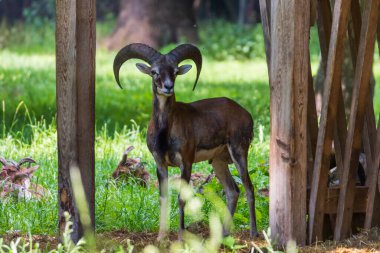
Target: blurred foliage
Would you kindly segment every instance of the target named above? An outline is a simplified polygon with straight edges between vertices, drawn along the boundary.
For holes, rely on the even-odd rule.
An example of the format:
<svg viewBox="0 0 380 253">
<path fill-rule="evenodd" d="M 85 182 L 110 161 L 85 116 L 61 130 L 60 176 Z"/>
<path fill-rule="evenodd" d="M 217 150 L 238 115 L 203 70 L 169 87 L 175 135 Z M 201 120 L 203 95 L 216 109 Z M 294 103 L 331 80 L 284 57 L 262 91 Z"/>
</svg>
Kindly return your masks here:
<svg viewBox="0 0 380 253">
<path fill-rule="evenodd" d="M 0 2 L 0 22 L 2 18 L 8 19 L 14 21 L 22 19 L 24 22 L 38 26 L 44 25 L 46 21 L 55 21 L 55 11 L 56 0 L 28 0 L 30 1 L 20 0 L 17 2 L 14 0 L 4 0 Z M 106 20 L 110 18 L 115 18 L 118 12 L 120 1 L 116 0 L 102 0 L 96 2 L 97 16 L 98 20 Z M 22 13 L 21 17 L 9 17 L 14 13 L 7 13 L 7 8 L 4 7 L 8 5 L 11 7 L 12 11 Z"/>
<path fill-rule="evenodd" d="M 204 22 L 199 24 L 200 45 L 202 48 L 202 52 L 207 56 L 216 60 L 231 60 L 254 59 L 258 58 L 262 59 L 265 57 L 264 44 L 261 25 L 249 26 L 241 26 L 221 20 L 212 20 L 214 21 Z"/>
<path fill-rule="evenodd" d="M 34 27 L 44 27 L 46 23 L 46 21 L 53 20 L 55 19 L 55 1 L 53 0 L 39 0 L 37 1 L 31 1 L 29 6 L 23 9 L 23 17 L 26 23 L 34 25 Z"/>
<path fill-rule="evenodd" d="M 262 28 L 261 24 L 253 25 L 245 25 L 241 26 L 234 23 L 227 22 L 223 20 L 210 20 L 212 21 L 202 22 L 199 25 L 200 45 L 202 49 L 202 53 L 210 58 L 217 60 L 253 60 L 257 59 L 261 60 L 265 59 L 265 47 Z M 310 38 L 310 44 L 311 60 L 314 61 L 318 60 L 319 56 L 319 42 L 316 28 L 312 26 Z"/>
</svg>

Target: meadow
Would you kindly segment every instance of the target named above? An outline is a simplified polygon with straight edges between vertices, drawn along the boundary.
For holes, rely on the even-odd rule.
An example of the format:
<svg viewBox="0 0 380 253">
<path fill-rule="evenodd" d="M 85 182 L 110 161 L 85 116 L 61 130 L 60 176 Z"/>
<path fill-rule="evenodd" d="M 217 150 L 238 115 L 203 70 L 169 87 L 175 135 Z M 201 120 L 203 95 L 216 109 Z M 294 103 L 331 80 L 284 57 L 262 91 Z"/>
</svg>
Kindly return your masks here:
<svg viewBox="0 0 380 253">
<path fill-rule="evenodd" d="M 49 23 L 41 27 L 18 25 L 9 28 L 3 24 L 1 28 L 4 32 L 0 38 L 0 154 L 6 158 L 16 160 L 26 156 L 33 157 L 40 166 L 33 180 L 50 190 L 51 195 L 41 201 L 33 201 L 10 199 L 0 201 L 0 235 L 16 231 L 25 233 L 54 235 L 57 231 L 57 168 L 55 82 L 54 25 Z M 116 52 L 109 52 L 102 47 L 102 40 L 112 29 L 112 23 L 98 24 L 98 43 L 96 61 L 96 227 L 98 233 L 116 230 L 141 231 L 158 231 L 159 204 L 158 191 L 153 182 L 146 188 L 141 187 L 138 182 L 124 183 L 113 180 L 111 176 L 127 146 L 134 145 L 131 157 L 140 157 L 155 181 L 155 164 L 145 144 L 145 135 L 147 123 L 150 117 L 152 104 L 150 79 L 137 71 L 133 61 L 126 64 L 122 69 L 121 79 L 124 89 L 120 90 L 113 79 L 112 64 Z M 192 92 L 192 86 L 195 76 L 194 68 L 188 74 L 177 79 L 175 88 L 177 100 L 187 102 L 205 98 L 224 96 L 234 99 L 251 113 L 255 121 L 254 136 L 249 155 L 249 171 L 256 190 L 257 219 L 259 230 L 265 230 L 268 225 L 268 199 L 257 193 L 258 189 L 268 187 L 269 125 L 270 121 L 268 76 L 261 27 L 246 28 L 239 30 L 232 25 L 207 23 L 200 26 L 201 41 L 199 47 L 205 55 L 202 73 L 196 90 Z M 231 164 L 230 169 L 241 189 L 241 193 L 234 221 L 235 231 L 248 229 L 248 208 L 236 169 Z M 204 204 L 200 221 L 207 223 L 209 213 L 217 208 L 207 191 L 216 193 L 224 199 L 222 189 L 215 179 L 206 186 L 206 194 L 198 194 Z M 177 193 L 173 190 L 171 194 L 171 227 L 174 231 L 178 226 Z M 316 72 L 318 65 L 318 43 L 313 29 L 311 45 L 313 72 Z M 211 173 L 211 166 L 205 162 L 194 165 L 193 170 L 206 174 Z M 380 111 L 380 88 L 377 84 L 375 95 L 375 106 L 376 116 Z M 380 80 L 380 65 L 377 56 L 374 71 L 376 80 Z M 170 175 L 179 174 L 179 168 L 170 168 Z M 168 45 L 161 52 L 169 51 L 175 45 Z M 229 33 L 226 40 L 220 40 L 224 33 Z M 232 55 L 246 55 L 240 58 Z M 187 219 L 187 223 L 195 221 Z"/>
</svg>

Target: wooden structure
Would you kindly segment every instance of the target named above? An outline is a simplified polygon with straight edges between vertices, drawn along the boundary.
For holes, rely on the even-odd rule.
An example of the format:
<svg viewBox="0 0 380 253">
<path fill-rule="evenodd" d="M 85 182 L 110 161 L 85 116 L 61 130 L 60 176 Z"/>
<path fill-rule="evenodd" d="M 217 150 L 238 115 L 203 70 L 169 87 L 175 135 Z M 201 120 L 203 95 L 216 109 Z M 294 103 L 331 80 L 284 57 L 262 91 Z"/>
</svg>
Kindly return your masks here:
<svg viewBox="0 0 380 253">
<path fill-rule="evenodd" d="M 334 240 L 342 239 L 350 234 L 352 223 L 366 228 L 380 224 L 380 197 L 376 187 L 378 179 L 380 158 L 380 127 L 376 125 L 370 86 L 374 49 L 379 12 L 379 0 L 365 0 L 361 7 L 358 0 L 335 0 L 333 11 L 329 0 L 260 0 L 260 4 L 264 31 L 271 92 L 270 207 L 270 225 L 273 237 L 283 244 L 293 238 L 300 244 L 324 239 L 328 234 L 328 227 L 333 227 Z M 65 224 L 62 212 L 67 211 L 71 214 L 74 225 L 73 241 L 77 241 L 84 233 L 74 200 L 70 178 L 70 167 L 79 166 L 90 212 L 91 220 L 94 227 L 94 123 L 95 91 L 95 0 L 57 0 L 56 48 L 57 66 L 57 107 L 59 162 L 59 225 L 61 231 Z M 318 28 L 323 66 L 326 74 L 321 116 L 318 122 L 310 65 L 309 44 L 310 26 L 314 24 L 315 19 Z M 348 33 L 355 75 L 351 112 L 348 121 L 345 115 L 341 84 L 343 53 L 343 43 Z M 332 143 L 334 143 L 337 163 L 340 173 L 340 184 L 338 188 L 328 188 L 328 175 Z M 355 183 L 359 154 L 363 146 L 367 160 L 367 180 L 365 186 L 357 187 Z M 360 224 L 361 216 L 365 220 Z"/>
<path fill-rule="evenodd" d="M 270 199 L 270 225 L 273 238 L 284 244 L 290 239 L 294 239 L 300 244 L 327 239 L 330 228 L 335 240 L 345 239 L 356 226 L 367 228 L 380 224 L 380 200 L 377 188 L 380 158 L 380 126 L 376 127 L 372 96 L 370 88 L 376 32 L 379 43 L 379 0 L 336 0 L 333 9 L 329 0 L 291 0 L 287 1 L 271 0 L 260 0 L 260 4 L 265 41 L 271 93 Z M 309 36 L 310 26 L 316 22 L 318 29 L 323 67 L 325 71 L 324 89 L 322 109 L 319 121 L 317 117 L 309 53 Z M 348 120 L 345 113 L 341 82 L 344 50 L 344 40 L 348 37 L 355 72 L 351 111 Z M 338 187 L 328 187 L 328 177 L 332 144 L 334 144 L 340 183 Z M 359 154 L 363 148 L 366 157 L 367 166 L 365 186 L 356 186 L 356 182 Z"/>
<path fill-rule="evenodd" d="M 72 239 L 77 242 L 83 235 L 83 227 L 80 221 L 79 213 L 74 200 L 72 186 L 70 180 L 70 168 L 74 166 L 79 167 L 82 177 L 83 186 L 86 194 L 92 225 L 94 227 L 95 217 L 95 165 L 94 152 L 95 130 L 95 68 L 96 30 L 95 23 L 96 19 L 95 0 L 58 0 L 56 8 L 56 64 L 57 108 L 58 152 L 59 169 L 58 174 L 59 219 L 59 229 L 60 233 L 65 227 L 64 211 L 70 212 L 73 223 L 73 230 Z"/>
</svg>

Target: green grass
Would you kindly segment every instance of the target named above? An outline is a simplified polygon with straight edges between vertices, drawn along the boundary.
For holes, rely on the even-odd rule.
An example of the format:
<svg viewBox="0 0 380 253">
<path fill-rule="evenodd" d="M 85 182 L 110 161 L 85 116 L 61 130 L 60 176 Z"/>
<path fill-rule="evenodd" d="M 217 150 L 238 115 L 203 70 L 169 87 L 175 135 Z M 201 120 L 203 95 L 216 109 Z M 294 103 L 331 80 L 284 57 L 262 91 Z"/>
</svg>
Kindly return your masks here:
<svg viewBox="0 0 380 253">
<path fill-rule="evenodd" d="M 22 43 L 9 44 L 0 51 L 0 58 L 6 60 L 0 62 L 0 107 L 1 113 L 0 154 L 7 158 L 16 160 L 26 156 L 31 156 L 41 165 L 33 180 L 50 190 L 51 194 L 45 201 L 18 201 L 14 200 L 0 201 L 0 234 L 12 231 L 31 232 L 35 234 L 54 234 L 57 230 L 57 158 L 55 116 L 55 61 L 54 50 L 50 42 L 44 42 L 40 39 L 54 33 L 48 29 L 42 33 L 41 38 L 28 37 L 28 32 L 21 35 L 20 41 L 33 44 L 30 48 Z M 136 184 L 117 183 L 111 179 L 111 174 L 116 167 L 122 153 L 128 145 L 135 145 L 133 156 L 142 158 L 154 180 L 156 179 L 154 162 L 145 144 L 145 133 L 151 110 L 151 87 L 149 78 L 137 71 L 133 61 L 124 65 L 122 71 L 122 81 L 124 89 L 120 90 L 113 79 L 112 64 L 115 53 L 99 49 L 97 53 L 96 90 L 96 123 L 97 127 L 96 144 L 96 222 L 98 231 L 107 231 L 119 229 L 154 231 L 158 229 L 159 202 L 158 190 L 152 185 L 145 189 Z M 188 75 L 179 77 L 176 84 L 177 100 L 187 102 L 210 97 L 227 96 L 237 101 L 251 112 L 255 121 L 255 137 L 249 156 L 250 173 L 257 190 L 268 185 L 269 87 L 267 77 L 266 63 L 262 60 L 248 61 L 215 61 L 205 57 L 200 81 L 196 90 L 191 91 L 195 75 L 194 68 Z M 247 229 L 249 213 L 244 194 L 244 189 L 240 186 L 242 191 L 235 219 L 235 229 Z M 257 212 L 259 229 L 265 229 L 268 223 L 268 200 L 257 194 Z M 178 218 L 177 194 L 172 191 L 171 212 L 171 229 L 178 229 Z M 203 208 L 204 215 L 202 219 L 208 221 L 208 213 L 215 207 L 207 198 L 201 196 L 205 204 Z M 209 173 L 212 167 L 206 162 L 194 165 L 194 171 Z M 208 186 L 219 195 L 223 196 L 221 186 L 214 181 Z M 17 35 L 17 30 L 25 31 L 21 25 L 10 32 L 13 37 Z M 179 174 L 179 168 L 170 168 L 170 175 Z M 237 176 L 237 170 L 231 165 L 232 174 Z M 102 33 L 107 28 L 100 28 Z"/>
<path fill-rule="evenodd" d="M 158 229 L 158 217 L 159 211 L 158 192 L 153 183 L 146 188 L 141 187 L 138 183 L 127 184 L 114 181 L 110 176 L 116 167 L 122 153 L 126 146 L 133 144 L 135 148 L 132 154 L 135 157 L 141 157 L 155 181 L 155 165 L 146 147 L 144 134 L 136 125 L 132 124 L 128 128 L 114 133 L 113 137 L 108 136 L 106 127 L 99 131 L 96 140 L 96 210 L 97 230 L 101 232 L 119 229 L 126 229 L 134 231 L 154 231 Z M 57 202 L 56 198 L 57 178 L 57 163 L 56 130 L 54 126 L 42 124 L 36 125 L 29 125 L 33 136 L 29 143 L 22 142 L 15 136 L 9 135 L 5 138 L 0 139 L 0 154 L 16 160 L 26 156 L 31 156 L 40 164 L 40 168 L 35 174 L 34 181 L 49 189 L 52 194 L 44 201 L 32 201 L 8 199 L 7 201 L 0 201 L 0 234 L 15 230 L 25 232 L 29 231 L 35 234 L 55 234 L 57 226 Z M 256 139 L 249 156 L 251 175 L 254 180 L 256 188 L 264 187 L 268 181 L 267 160 L 268 142 L 265 138 L 262 142 Z M 236 228 L 247 228 L 248 220 L 248 211 L 245 198 L 240 198 L 238 209 L 235 219 Z M 259 228 L 264 229 L 267 224 L 267 200 L 257 195 L 257 211 Z M 171 226 L 175 230 L 178 226 L 178 213 L 176 193 L 172 191 Z M 194 165 L 194 171 L 209 173 L 211 169 L 207 162 Z M 205 216 L 203 221 L 207 221 L 207 215 L 212 209 L 212 205 L 201 196 L 205 203 L 204 212 Z M 221 187 L 214 181 L 210 184 L 212 189 L 222 196 Z M 178 168 L 170 168 L 171 175 L 180 173 Z M 232 174 L 237 175 L 236 170 L 231 166 Z M 241 188 L 243 197 L 245 191 Z"/>
<path fill-rule="evenodd" d="M 0 126 L 0 154 L 7 158 L 16 160 L 26 156 L 32 156 L 40 165 L 40 169 L 36 172 L 33 180 L 49 189 L 52 195 L 42 201 L 18 201 L 11 199 L 0 202 L 0 234 L 17 230 L 25 233 L 29 231 L 34 234 L 54 234 L 57 230 L 57 170 L 55 82 L 54 25 L 39 28 L 19 25 L 11 29 L 0 27 L 6 32 L 0 36 Z M 154 231 L 158 230 L 158 190 L 152 185 L 145 189 L 136 184 L 117 183 L 110 177 L 127 145 L 135 145 L 132 156 L 141 157 L 154 180 L 156 179 L 154 162 L 145 144 L 145 135 L 147 123 L 150 117 L 152 103 L 150 79 L 136 70 L 133 60 L 122 67 L 121 78 L 124 89 L 120 90 L 113 79 L 112 64 L 115 53 L 106 51 L 100 47 L 97 51 L 96 62 L 96 194 L 96 229 L 101 232 L 119 229 Z M 254 45 L 249 57 L 254 60 L 216 60 L 210 57 L 212 46 L 200 42 L 200 49 L 207 51 L 200 80 L 196 90 L 191 91 L 195 75 L 194 68 L 185 76 L 178 77 L 175 88 L 177 100 L 188 102 L 204 98 L 226 96 L 235 100 L 247 109 L 253 116 L 255 123 L 254 132 L 255 136 L 249 155 L 249 170 L 256 189 L 268 186 L 269 124 L 270 119 L 269 104 L 269 89 L 266 63 L 262 53 L 254 53 L 258 50 L 264 51 L 260 26 L 242 31 L 255 33 Z M 243 189 L 240 185 L 242 191 L 234 221 L 236 230 L 247 229 L 249 215 Z M 268 200 L 256 194 L 258 226 L 261 231 L 268 226 Z M 171 229 L 177 229 L 178 225 L 177 193 L 171 192 Z M 318 64 L 318 47 L 315 28 L 311 35 L 312 68 L 315 74 Z M 200 196 L 204 202 L 202 220 L 207 221 L 207 216 L 215 207 L 206 197 Z M 211 172 L 211 166 L 207 163 L 199 163 L 194 166 L 194 171 Z M 380 111 L 380 86 L 376 85 L 375 108 L 376 116 Z M 110 32 L 111 25 L 100 24 L 98 31 L 101 37 Z M 208 186 L 222 197 L 222 187 L 214 181 Z M 380 80 L 380 64 L 376 56 L 374 71 L 376 80 Z M 200 31 L 201 37 L 206 38 L 211 29 L 207 27 Z M 170 168 L 170 175 L 179 174 L 179 168 Z M 237 177 L 237 170 L 231 165 L 231 172 Z M 215 35 L 212 41 L 217 41 L 220 35 Z M 225 29 L 230 33 L 234 33 L 231 28 Z M 241 44 L 250 43 L 242 39 Z"/>
</svg>

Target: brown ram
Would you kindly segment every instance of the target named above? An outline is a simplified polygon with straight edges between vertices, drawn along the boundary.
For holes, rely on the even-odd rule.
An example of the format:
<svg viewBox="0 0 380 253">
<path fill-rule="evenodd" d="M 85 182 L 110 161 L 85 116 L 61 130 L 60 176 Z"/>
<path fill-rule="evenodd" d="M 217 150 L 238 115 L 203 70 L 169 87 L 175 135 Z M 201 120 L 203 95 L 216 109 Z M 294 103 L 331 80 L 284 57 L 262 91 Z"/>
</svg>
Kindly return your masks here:
<svg viewBox="0 0 380 253">
<path fill-rule="evenodd" d="M 138 70 L 152 77 L 153 102 L 153 110 L 147 133 L 147 141 L 148 147 L 156 162 L 160 194 L 160 229 L 158 239 L 165 237 L 168 227 L 166 223 L 168 199 L 168 166 L 178 166 L 181 170 L 181 178 L 188 183 L 191 176 L 192 164 L 198 162 L 207 160 L 211 162 L 217 177 L 222 184 L 226 193 L 228 208 L 232 216 L 235 211 L 239 194 L 239 189 L 228 168 L 229 163 L 234 163 L 242 179 L 250 210 L 250 225 L 252 237 L 257 235 L 255 211 L 255 203 L 254 190 L 247 170 L 248 166 L 247 161 L 248 151 L 253 135 L 253 121 L 249 112 L 232 100 L 227 98 L 211 98 L 189 103 L 177 102 L 174 90 L 175 80 L 178 75 L 185 74 L 191 69 L 192 65 L 178 65 L 187 58 L 193 60 L 197 68 L 197 75 L 193 89 L 195 88 L 201 71 L 202 63 L 202 57 L 198 48 L 190 44 L 184 44 L 177 47 L 167 54 L 162 54 L 147 45 L 136 43 L 122 48 L 117 54 L 114 61 L 114 72 L 115 78 L 120 87 L 119 72 L 123 63 L 132 58 L 140 59 L 150 64 L 150 66 L 140 63 L 136 64 Z M 184 202 L 179 195 L 180 223 L 179 236 L 181 239 L 184 228 Z M 229 235 L 230 223 L 226 219 L 223 226 L 225 235 Z"/>
</svg>

